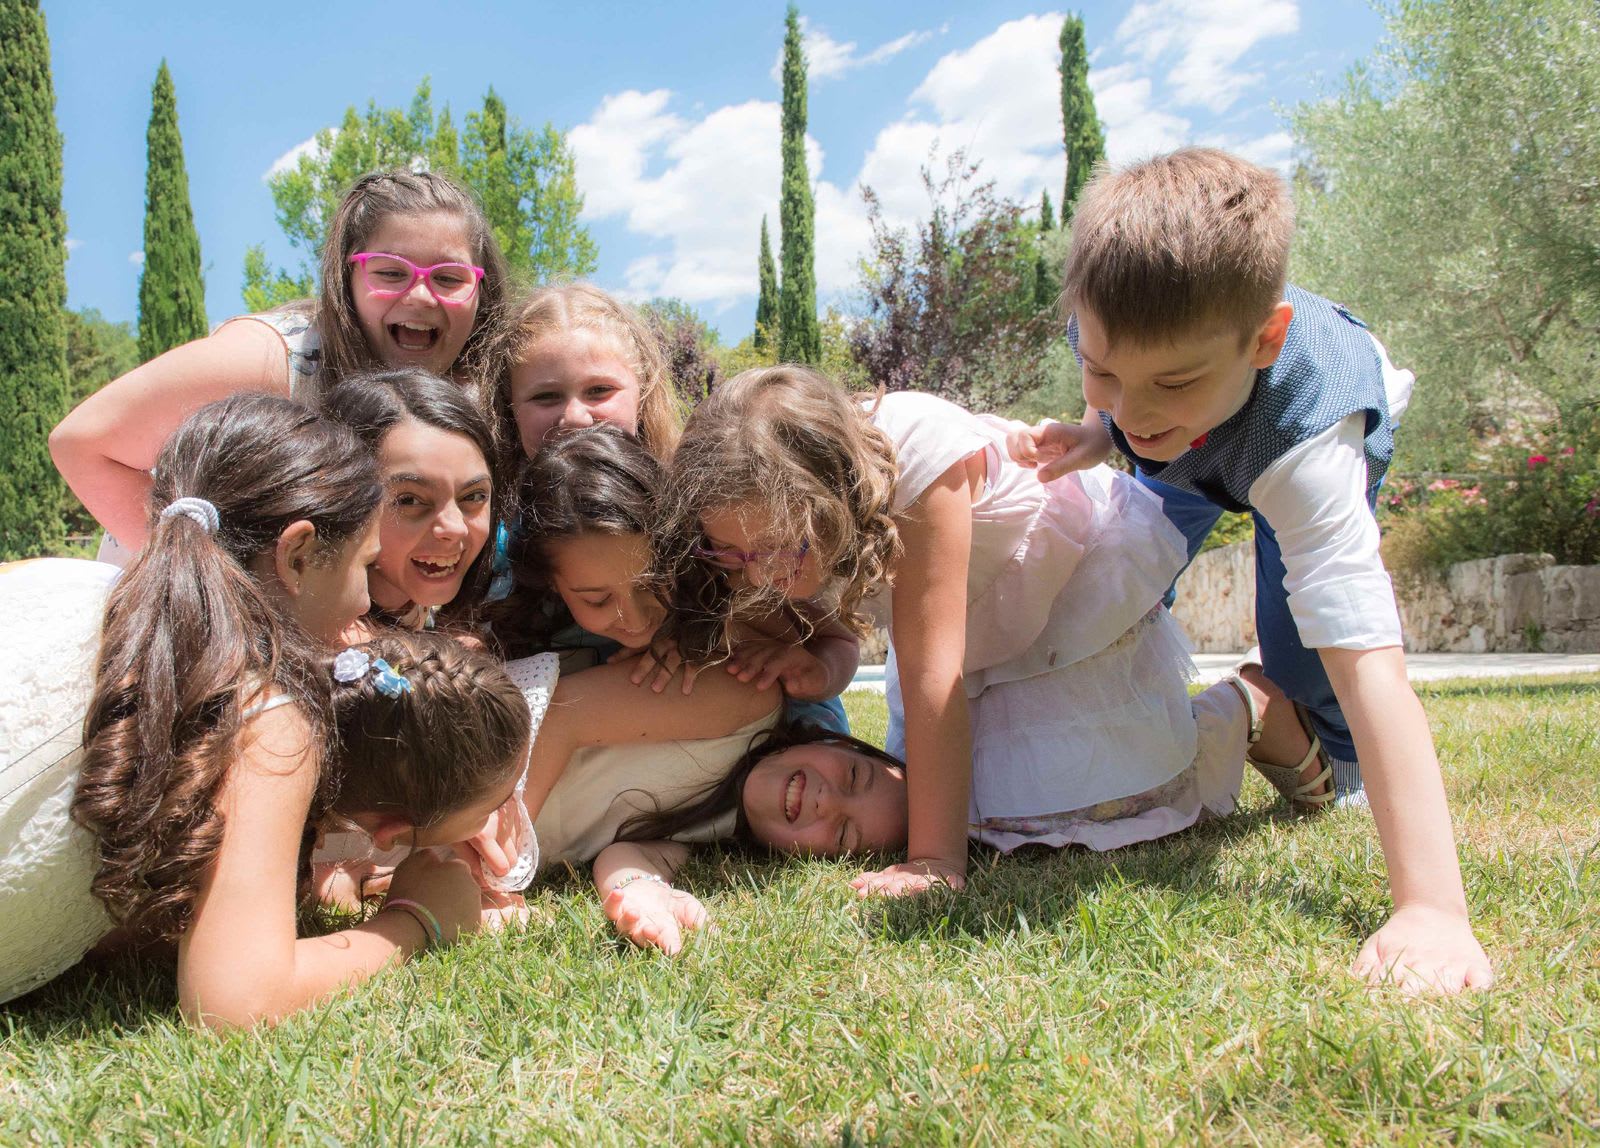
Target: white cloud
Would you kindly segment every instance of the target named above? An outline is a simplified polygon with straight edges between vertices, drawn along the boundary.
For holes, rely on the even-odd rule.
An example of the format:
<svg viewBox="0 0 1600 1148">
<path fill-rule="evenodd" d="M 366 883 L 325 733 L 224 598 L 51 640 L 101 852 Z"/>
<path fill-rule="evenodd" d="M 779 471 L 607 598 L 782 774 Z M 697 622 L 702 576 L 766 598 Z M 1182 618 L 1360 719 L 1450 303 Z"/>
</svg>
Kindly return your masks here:
<svg viewBox="0 0 1600 1148">
<path fill-rule="evenodd" d="M 625 292 L 633 297 L 671 296 L 719 309 L 755 293 L 761 217 L 766 214 L 775 247 L 779 241 L 780 109 L 773 101 L 753 101 L 714 109 L 701 119 L 688 119 L 669 110 L 670 91 L 628 91 L 607 96 L 588 121 L 570 132 L 579 184 L 585 195 L 585 216 L 590 219 L 621 218 L 629 230 L 657 241 L 658 246 L 633 260 L 624 271 Z M 863 212 L 851 211 L 850 196 L 819 180 L 825 158 L 820 147 L 808 137 L 807 160 L 816 195 L 817 273 L 824 293 L 842 287 L 852 278 Z"/>
<path fill-rule="evenodd" d="M 1285 131 L 1276 131 L 1255 139 L 1233 142 L 1222 142 L 1217 145 L 1225 147 L 1244 158 L 1263 167 L 1274 169 L 1284 176 L 1288 177 L 1293 165 L 1293 137 Z"/>
<path fill-rule="evenodd" d="M 296 145 L 278 157 L 261 177 L 264 182 L 282 172 L 295 170 L 300 156 L 313 154 L 319 151 L 317 138 L 314 136 Z M 337 134 L 337 128 L 331 128 L 330 132 Z"/>
<path fill-rule="evenodd" d="M 972 46 L 948 53 L 939 59 L 910 97 L 913 112 L 881 130 L 863 164 L 859 181 L 877 192 L 887 220 L 899 226 L 927 216 L 929 206 L 921 172 L 931 167 L 936 180 L 944 170 L 944 159 L 962 149 L 970 160 L 981 161 L 980 178 L 994 181 L 998 195 L 1031 203 L 1042 190 L 1060 183 L 1062 164 L 1058 75 L 1060 14 L 1048 13 L 1009 21 Z"/>
<path fill-rule="evenodd" d="M 64 245 L 70 258 L 73 253 L 84 245 L 84 241 L 69 236 L 64 239 Z"/>
<path fill-rule="evenodd" d="M 1179 103 L 1202 106 L 1214 112 L 1226 111 L 1247 89 L 1262 80 L 1263 72 L 1240 70 L 1239 63 L 1261 41 L 1295 33 L 1299 26 L 1298 0 L 1143 0 L 1133 6 L 1116 30 L 1115 41 L 1129 53 L 1149 65 L 1177 57 L 1166 78 Z"/>
<path fill-rule="evenodd" d="M 145 259 L 145 255 L 142 249 L 129 253 L 128 259 L 129 263 L 138 266 L 143 266 Z"/>
<path fill-rule="evenodd" d="M 1177 148 L 1187 142 L 1191 125 L 1188 119 L 1155 107 L 1152 102 L 1152 80 L 1139 74 L 1135 65 L 1124 63 L 1112 67 L 1091 69 L 1089 78 L 1097 112 L 1106 137 L 1108 160 L 1118 165 Z"/>
<path fill-rule="evenodd" d="M 800 20 L 804 55 L 806 59 L 808 81 L 817 82 L 837 77 L 859 68 L 883 63 L 909 49 L 930 40 L 936 33 L 929 31 L 912 31 L 862 54 L 855 41 L 840 42 L 802 16 Z M 781 82 L 783 58 L 783 50 L 780 46 L 769 74 L 773 82 Z"/>
</svg>

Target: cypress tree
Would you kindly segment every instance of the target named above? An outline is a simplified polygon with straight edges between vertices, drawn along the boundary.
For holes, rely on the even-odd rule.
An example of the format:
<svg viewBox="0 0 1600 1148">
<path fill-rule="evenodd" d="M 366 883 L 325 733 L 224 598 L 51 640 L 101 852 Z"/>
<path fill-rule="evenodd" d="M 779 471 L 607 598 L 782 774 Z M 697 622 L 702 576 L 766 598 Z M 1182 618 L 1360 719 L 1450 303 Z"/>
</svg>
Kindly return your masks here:
<svg viewBox="0 0 1600 1148">
<path fill-rule="evenodd" d="M 68 410 L 69 387 L 66 354 L 65 220 L 62 209 L 62 146 L 55 120 L 48 37 L 38 0 L 0 0 L 0 267 L 4 267 L 5 289 L 0 291 L 0 560 L 33 556 L 59 548 L 64 536 L 60 513 L 64 490 L 48 453 L 47 434 Z"/>
<path fill-rule="evenodd" d="M 762 219 L 758 262 L 759 274 L 759 293 L 755 317 L 755 329 L 753 337 L 753 347 L 758 351 L 764 352 L 768 350 L 779 321 L 779 292 L 776 265 L 771 251 L 766 215 Z"/>
<path fill-rule="evenodd" d="M 1056 228 L 1051 200 L 1047 188 L 1042 193 L 1040 224 L 1041 232 L 1047 232 Z"/>
<path fill-rule="evenodd" d="M 144 225 L 144 258 L 139 297 L 139 352 L 145 362 L 173 347 L 205 336 L 208 332 L 199 240 L 193 221 L 187 176 L 177 118 L 175 91 L 167 64 L 163 59 L 155 82 L 147 138 L 146 211 Z"/>
<path fill-rule="evenodd" d="M 1105 140 L 1088 81 L 1089 66 L 1083 19 L 1073 13 L 1065 18 L 1059 40 L 1060 52 L 1061 104 L 1067 167 L 1060 217 L 1063 227 L 1070 220 L 1079 192 L 1105 154 Z"/>
<path fill-rule="evenodd" d="M 782 180 L 780 205 L 782 286 L 779 298 L 779 357 L 781 361 L 817 364 L 821 359 L 821 338 L 816 313 L 816 293 L 814 263 L 814 206 L 805 153 L 807 114 L 807 75 L 797 8 L 791 5 L 787 11 L 782 78 Z"/>
</svg>

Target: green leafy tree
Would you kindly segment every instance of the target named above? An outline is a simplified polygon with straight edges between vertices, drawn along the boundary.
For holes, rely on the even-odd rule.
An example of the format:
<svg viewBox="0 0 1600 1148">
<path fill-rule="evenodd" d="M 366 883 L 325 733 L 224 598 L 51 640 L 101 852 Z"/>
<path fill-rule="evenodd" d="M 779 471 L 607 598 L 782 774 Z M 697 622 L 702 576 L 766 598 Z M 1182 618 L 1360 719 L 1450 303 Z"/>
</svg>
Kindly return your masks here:
<svg viewBox="0 0 1600 1148">
<path fill-rule="evenodd" d="M 168 66 L 163 59 L 154 85 L 151 112 L 147 133 L 147 171 L 142 274 L 139 295 L 139 351 L 145 362 L 174 347 L 208 334 L 199 238 L 194 223 L 177 113 L 175 91 Z"/>
<path fill-rule="evenodd" d="M 1600 339 L 1600 24 L 1591 0 L 1402 0 L 1389 15 L 1386 37 L 1369 60 L 1353 68 L 1339 97 L 1298 107 L 1292 123 L 1304 162 L 1295 179 L 1299 224 L 1294 278 L 1347 304 L 1373 326 L 1400 365 L 1414 368 L 1419 377 L 1401 439 L 1408 468 L 1470 465 L 1480 435 L 1525 434 L 1531 425 L 1565 417 L 1597 397 L 1593 349 Z"/>
<path fill-rule="evenodd" d="M 62 142 L 55 120 L 49 46 L 44 17 L 36 0 L 0 0 L 0 266 L 5 267 L 5 289 L 0 292 L 0 560 L 33 556 L 59 548 L 63 532 L 60 508 L 64 488 L 48 454 L 48 432 L 68 411 L 65 311 L 65 221 L 62 209 Z"/>
<path fill-rule="evenodd" d="M 1055 229 L 1055 221 L 1052 203 L 1047 189 L 1042 191 L 1041 202 L 1040 225 L 1041 232 L 1048 232 Z"/>
<path fill-rule="evenodd" d="M 755 316 L 755 326 L 753 336 L 753 345 L 756 351 L 765 353 L 772 344 L 779 320 L 779 291 L 776 265 L 771 250 L 766 215 L 762 219 L 758 262 L 759 282 L 759 292 Z"/>
<path fill-rule="evenodd" d="M 782 73 L 782 178 L 780 207 L 782 283 L 779 299 L 779 359 L 787 362 L 819 363 L 821 356 L 821 338 L 817 319 L 814 259 L 814 206 L 805 153 L 807 118 L 807 70 L 797 8 L 788 7 Z"/>
<path fill-rule="evenodd" d="M 141 358 L 137 335 L 129 323 L 107 321 L 96 308 L 64 312 L 67 341 L 66 355 L 70 390 L 69 405 L 74 407 L 112 380 L 139 366 Z M 99 526 L 70 490 L 63 487 L 62 510 L 68 535 L 89 535 L 99 530 Z"/>
<path fill-rule="evenodd" d="M 1105 154 L 1105 140 L 1088 80 L 1089 64 L 1083 19 L 1073 13 L 1064 19 L 1059 41 L 1061 56 L 1059 67 L 1062 118 L 1067 167 L 1060 216 L 1064 227 L 1070 219 L 1079 193 Z"/>
<path fill-rule="evenodd" d="M 269 178 L 279 225 L 291 246 L 302 253 L 301 265 L 294 273 L 272 267 L 263 248 L 253 248 L 246 254 L 244 297 L 252 311 L 310 294 L 329 222 L 351 182 L 368 171 L 398 167 L 437 170 L 459 178 L 477 194 L 514 275 L 526 281 L 590 274 L 597 266 L 597 248 L 580 218 L 584 198 L 577 186 L 573 155 L 564 133 L 548 124 L 538 131 L 520 126 L 491 86 L 480 110 L 469 113 L 459 133 L 447 105 L 434 114 L 429 80 L 422 80 L 408 109 L 381 108 L 370 100 L 364 113 L 348 107 L 339 127 L 318 132 L 312 149 L 291 168 Z"/>
<path fill-rule="evenodd" d="M 1052 309 L 1060 290 L 1059 278 L 1051 264 L 1048 252 L 1048 238 L 1055 229 L 1052 207 L 1048 190 L 1042 192 L 1038 243 L 1034 274 L 1034 286 L 1035 306 L 1041 310 Z"/>
</svg>

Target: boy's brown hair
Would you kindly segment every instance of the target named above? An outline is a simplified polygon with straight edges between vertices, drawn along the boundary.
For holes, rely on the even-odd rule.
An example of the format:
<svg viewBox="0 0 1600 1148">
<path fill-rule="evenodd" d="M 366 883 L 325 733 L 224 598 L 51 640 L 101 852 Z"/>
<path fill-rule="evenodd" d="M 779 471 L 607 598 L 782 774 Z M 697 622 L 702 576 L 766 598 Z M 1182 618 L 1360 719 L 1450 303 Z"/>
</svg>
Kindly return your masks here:
<svg viewBox="0 0 1600 1148">
<path fill-rule="evenodd" d="M 1282 298 L 1294 225 L 1293 205 L 1282 179 L 1274 173 L 1216 148 L 1186 148 L 1114 171 L 1102 171 L 1086 186 L 1072 218 L 1072 245 L 1063 277 L 1063 306 L 1091 311 L 1113 343 L 1126 339 L 1142 345 L 1178 338 L 1211 323 L 1234 327 L 1247 339 Z"/>
</svg>

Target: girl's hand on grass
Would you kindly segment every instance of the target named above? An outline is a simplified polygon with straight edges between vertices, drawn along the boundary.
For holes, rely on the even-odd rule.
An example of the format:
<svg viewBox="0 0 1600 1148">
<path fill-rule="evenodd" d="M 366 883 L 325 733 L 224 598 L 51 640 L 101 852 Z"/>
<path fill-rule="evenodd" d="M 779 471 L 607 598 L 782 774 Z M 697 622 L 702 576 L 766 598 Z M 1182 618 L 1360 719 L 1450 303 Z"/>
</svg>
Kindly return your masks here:
<svg viewBox="0 0 1600 1148">
<path fill-rule="evenodd" d="M 956 891 L 965 887 L 964 867 L 934 859 L 911 859 L 878 871 L 863 873 L 850 883 L 861 897 L 877 895 L 895 897 L 916 894 L 937 887 L 947 887 Z"/>
<path fill-rule="evenodd" d="M 727 664 L 728 672 L 735 675 L 741 682 L 754 682 L 758 690 L 767 690 L 780 681 L 789 696 L 802 700 L 821 700 L 828 685 L 829 673 L 825 664 L 801 645 L 777 639 L 761 639 L 742 643 L 736 648 Z"/>
<path fill-rule="evenodd" d="M 1364 943 L 1352 967 L 1352 974 L 1365 980 L 1371 985 L 1394 985 L 1408 995 L 1436 992 L 1448 995 L 1492 985 L 1494 977 L 1490 962 L 1464 916 L 1423 906 L 1408 906 L 1397 909 L 1387 922 Z"/>
<path fill-rule="evenodd" d="M 681 671 L 683 675 L 682 693 L 689 696 L 701 667 L 687 665 L 679 654 L 675 642 L 662 642 L 641 651 L 624 648 L 607 660 L 610 665 L 636 657 L 638 662 L 630 676 L 630 681 L 637 686 L 649 681 L 653 693 L 662 693 L 670 681 Z"/>
<path fill-rule="evenodd" d="M 443 941 L 450 944 L 461 934 L 475 931 L 482 925 L 481 914 L 483 894 L 470 867 L 458 857 L 443 857 L 428 848 L 412 852 L 395 870 L 389 885 L 389 896 L 394 899 L 413 900 L 427 907 L 439 921 Z"/>
<path fill-rule="evenodd" d="M 701 929 L 708 918 L 704 906 L 689 893 L 658 882 L 637 880 L 612 889 L 603 900 L 601 906 L 620 934 L 639 947 L 655 946 L 668 955 L 674 955 L 682 948 L 685 932 Z"/>
</svg>

